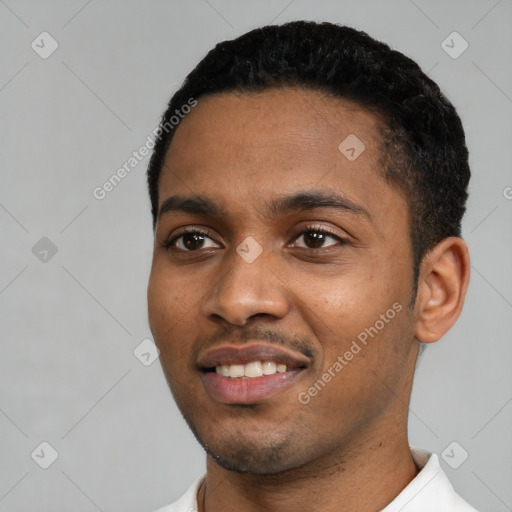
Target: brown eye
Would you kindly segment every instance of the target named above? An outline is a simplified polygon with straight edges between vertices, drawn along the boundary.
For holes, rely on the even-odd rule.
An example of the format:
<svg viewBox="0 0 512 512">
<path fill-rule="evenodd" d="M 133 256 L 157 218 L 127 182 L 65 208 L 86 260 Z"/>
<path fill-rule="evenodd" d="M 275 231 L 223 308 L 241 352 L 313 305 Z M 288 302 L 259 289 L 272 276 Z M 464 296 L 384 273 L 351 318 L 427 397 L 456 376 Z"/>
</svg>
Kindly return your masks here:
<svg viewBox="0 0 512 512">
<path fill-rule="evenodd" d="M 316 232 L 308 232 L 303 235 L 304 241 L 307 246 L 311 248 L 318 248 L 322 247 L 325 242 L 326 236 L 325 234 Z"/>
<path fill-rule="evenodd" d="M 206 238 L 204 235 L 196 233 L 189 233 L 182 236 L 182 243 L 185 248 L 192 251 L 195 250 L 200 249 L 204 243 Z"/>
<path fill-rule="evenodd" d="M 317 249 L 330 247 L 337 244 L 342 244 L 344 241 L 340 237 L 329 232 L 321 229 L 310 229 L 301 233 L 297 239 L 296 247 L 311 249 Z M 334 243 L 325 244 L 330 240 L 334 241 Z M 302 239 L 302 244 L 298 244 L 297 242 L 301 241 Z"/>
<path fill-rule="evenodd" d="M 164 243 L 163 246 L 167 249 L 176 249 L 183 252 L 193 252 L 198 251 L 201 249 L 217 247 L 217 245 L 210 236 L 200 231 L 195 230 L 193 231 L 188 231 L 181 234 Z"/>
</svg>

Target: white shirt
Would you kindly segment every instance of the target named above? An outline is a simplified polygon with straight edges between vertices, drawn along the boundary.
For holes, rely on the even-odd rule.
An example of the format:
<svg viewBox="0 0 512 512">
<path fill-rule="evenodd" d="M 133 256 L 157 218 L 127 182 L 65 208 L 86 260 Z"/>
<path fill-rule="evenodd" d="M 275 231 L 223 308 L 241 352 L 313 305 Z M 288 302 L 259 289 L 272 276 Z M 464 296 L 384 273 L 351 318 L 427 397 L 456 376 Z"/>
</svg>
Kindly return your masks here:
<svg viewBox="0 0 512 512">
<path fill-rule="evenodd" d="M 439 463 L 437 455 L 417 448 L 411 447 L 412 458 L 420 470 L 418 474 L 394 500 L 380 512 L 478 512 L 465 501 L 456 493 Z M 181 498 L 172 504 L 159 509 L 155 512 L 197 512 L 197 493 L 203 479 L 204 475 L 192 484 Z"/>
</svg>

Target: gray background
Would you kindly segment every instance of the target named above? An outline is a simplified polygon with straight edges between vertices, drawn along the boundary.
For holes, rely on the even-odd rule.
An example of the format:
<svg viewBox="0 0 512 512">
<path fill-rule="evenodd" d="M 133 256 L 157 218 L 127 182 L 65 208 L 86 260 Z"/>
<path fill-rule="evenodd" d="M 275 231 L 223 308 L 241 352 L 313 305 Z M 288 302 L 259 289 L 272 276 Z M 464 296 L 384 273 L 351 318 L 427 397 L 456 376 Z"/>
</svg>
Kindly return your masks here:
<svg viewBox="0 0 512 512">
<path fill-rule="evenodd" d="M 445 338 L 425 352 L 416 377 L 410 416 L 410 443 L 441 453 L 453 440 L 459 444 L 450 452 L 452 465 L 470 455 L 456 470 L 440 459 L 456 489 L 481 511 L 512 511 L 512 445 L 511 326 L 512 290 L 511 249 L 512 177 L 510 168 L 512 131 L 511 0 L 461 1 L 308 1 L 304 0 L 246 1 L 46 1 L 0 0 L 0 111 L 1 125 L 0 218 L 2 250 L 0 281 L 0 511 L 150 511 L 176 499 L 204 468 L 204 456 L 173 403 L 158 362 L 146 367 L 132 353 L 142 340 L 151 337 L 146 318 L 146 290 L 152 247 L 151 218 L 145 184 L 146 158 L 103 200 L 94 199 L 92 189 L 103 184 L 147 139 L 169 98 L 189 70 L 217 41 L 232 38 L 258 25 L 304 18 L 340 22 L 360 28 L 414 58 L 437 81 L 459 110 L 466 129 L 473 175 L 463 233 L 471 249 L 473 271 L 466 306 L 459 322 Z M 440 43 L 455 30 L 469 43 L 469 48 L 455 60 L 444 51 Z M 60 45 L 52 55 L 44 60 L 30 46 L 46 30 Z M 60 456 L 47 470 L 35 463 L 50 455 L 30 456 L 43 440 L 51 444 Z M 58 250 L 43 261 L 31 249 L 43 237 L 49 238 Z"/>
</svg>

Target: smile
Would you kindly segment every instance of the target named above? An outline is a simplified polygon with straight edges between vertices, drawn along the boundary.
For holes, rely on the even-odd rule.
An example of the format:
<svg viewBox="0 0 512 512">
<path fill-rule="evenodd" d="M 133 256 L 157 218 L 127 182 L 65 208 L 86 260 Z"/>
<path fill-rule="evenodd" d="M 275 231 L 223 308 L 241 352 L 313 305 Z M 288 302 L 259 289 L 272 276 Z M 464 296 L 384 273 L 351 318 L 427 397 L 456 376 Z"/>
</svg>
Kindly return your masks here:
<svg viewBox="0 0 512 512">
<path fill-rule="evenodd" d="M 207 393 L 214 401 L 226 404 L 254 404 L 268 400 L 291 385 L 298 375 L 304 371 L 310 364 L 310 359 L 302 354 L 284 347 L 260 342 L 250 342 L 243 345 L 224 345 L 205 351 L 198 359 L 197 366 L 201 373 L 203 383 Z"/>
<path fill-rule="evenodd" d="M 286 364 L 281 363 L 277 363 L 273 361 L 253 361 L 246 364 L 242 364 L 220 365 L 215 367 L 216 373 L 228 378 L 256 378 L 277 373 L 283 373 L 287 371 Z"/>
</svg>

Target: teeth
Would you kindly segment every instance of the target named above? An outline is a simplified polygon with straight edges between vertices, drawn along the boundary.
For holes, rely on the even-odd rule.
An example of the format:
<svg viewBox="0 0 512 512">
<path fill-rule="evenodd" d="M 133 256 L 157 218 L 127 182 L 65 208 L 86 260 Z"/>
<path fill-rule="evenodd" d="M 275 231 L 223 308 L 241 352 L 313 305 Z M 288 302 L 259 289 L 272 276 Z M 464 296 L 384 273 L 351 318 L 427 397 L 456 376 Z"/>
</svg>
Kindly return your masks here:
<svg viewBox="0 0 512 512">
<path fill-rule="evenodd" d="M 229 370 L 229 376 L 232 378 L 244 377 L 245 369 L 244 365 L 230 365 Z"/>
<path fill-rule="evenodd" d="M 220 365 L 216 367 L 215 372 L 225 377 L 236 378 L 255 378 L 264 375 L 271 375 L 277 372 L 282 373 L 287 371 L 286 365 L 281 363 L 276 364 L 274 361 L 253 361 L 244 365 L 239 364 L 227 365 Z"/>
<path fill-rule="evenodd" d="M 262 370 L 262 366 L 260 361 L 257 361 L 246 364 L 244 370 L 244 375 L 247 377 L 252 378 L 261 376 L 263 374 Z"/>
<path fill-rule="evenodd" d="M 270 375 L 276 373 L 276 363 L 272 361 L 267 361 L 262 364 L 262 369 L 263 375 Z"/>
<path fill-rule="evenodd" d="M 229 365 L 222 365 L 216 367 L 216 372 L 220 374 L 225 377 L 229 377 L 230 372 L 230 368 Z"/>
</svg>

